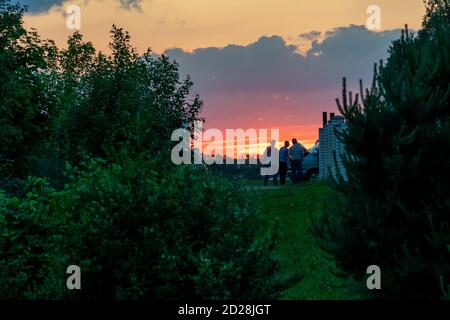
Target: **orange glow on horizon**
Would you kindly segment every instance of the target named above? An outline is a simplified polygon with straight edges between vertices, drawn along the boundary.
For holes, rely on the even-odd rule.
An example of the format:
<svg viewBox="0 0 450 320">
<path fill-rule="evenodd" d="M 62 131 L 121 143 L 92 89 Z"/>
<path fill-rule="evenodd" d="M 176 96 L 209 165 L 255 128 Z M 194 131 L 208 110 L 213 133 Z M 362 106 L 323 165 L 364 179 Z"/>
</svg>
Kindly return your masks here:
<svg viewBox="0 0 450 320">
<path fill-rule="evenodd" d="M 268 128 L 268 133 L 267 142 L 265 143 L 249 141 L 249 138 L 237 140 L 239 139 L 230 140 L 225 139 L 214 141 L 202 141 L 202 152 L 211 156 L 211 153 L 205 152 L 205 148 L 209 147 L 215 150 L 214 154 L 228 156 L 236 159 L 243 158 L 247 153 L 251 157 L 255 157 L 262 154 L 269 145 L 272 138 L 270 135 L 270 128 Z M 305 148 L 309 149 L 314 146 L 318 139 L 318 133 L 319 125 L 300 125 L 298 126 L 290 126 L 282 128 L 279 128 L 280 135 L 276 144 L 276 148 L 280 148 L 284 145 L 284 141 L 289 141 L 292 146 L 292 139 L 296 138 Z M 226 145 L 229 140 L 232 147 L 234 145 L 233 154 L 227 154 L 227 150 Z M 223 136 L 226 136 L 225 130 L 221 130 Z"/>
</svg>

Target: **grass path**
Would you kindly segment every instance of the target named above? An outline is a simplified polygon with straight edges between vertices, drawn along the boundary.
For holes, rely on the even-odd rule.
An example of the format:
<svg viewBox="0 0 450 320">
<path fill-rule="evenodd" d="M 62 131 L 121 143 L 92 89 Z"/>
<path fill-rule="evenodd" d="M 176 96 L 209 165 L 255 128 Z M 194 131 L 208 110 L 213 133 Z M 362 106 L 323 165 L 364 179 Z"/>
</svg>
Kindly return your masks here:
<svg viewBox="0 0 450 320">
<path fill-rule="evenodd" d="M 308 183 L 294 186 L 290 185 L 276 188 L 250 188 L 250 192 L 261 192 L 262 212 L 259 223 L 264 227 L 268 227 L 277 219 L 280 227 L 279 243 L 275 253 L 281 262 L 283 275 L 289 275 L 300 271 L 304 277 L 300 283 L 284 292 L 283 299 L 354 299 L 359 298 L 351 293 L 352 281 L 347 279 L 341 279 L 332 274 L 330 270 L 334 265 L 334 261 L 318 247 L 313 236 L 310 232 L 310 224 L 309 213 L 320 214 L 324 201 L 331 201 L 333 192 L 327 184 L 321 183 Z M 254 187 L 255 183 L 249 183 L 250 186 Z"/>
</svg>

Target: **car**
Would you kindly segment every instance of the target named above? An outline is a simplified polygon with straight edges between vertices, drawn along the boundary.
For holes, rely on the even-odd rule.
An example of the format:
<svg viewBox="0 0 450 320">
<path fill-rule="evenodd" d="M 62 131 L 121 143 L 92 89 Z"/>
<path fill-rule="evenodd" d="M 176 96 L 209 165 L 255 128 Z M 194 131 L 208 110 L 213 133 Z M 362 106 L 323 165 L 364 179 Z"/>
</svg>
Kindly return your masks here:
<svg viewBox="0 0 450 320">
<path fill-rule="evenodd" d="M 318 142 L 308 151 L 303 160 L 302 167 L 302 174 L 304 178 L 305 181 L 309 181 L 317 179 L 319 174 L 319 142 Z"/>
</svg>

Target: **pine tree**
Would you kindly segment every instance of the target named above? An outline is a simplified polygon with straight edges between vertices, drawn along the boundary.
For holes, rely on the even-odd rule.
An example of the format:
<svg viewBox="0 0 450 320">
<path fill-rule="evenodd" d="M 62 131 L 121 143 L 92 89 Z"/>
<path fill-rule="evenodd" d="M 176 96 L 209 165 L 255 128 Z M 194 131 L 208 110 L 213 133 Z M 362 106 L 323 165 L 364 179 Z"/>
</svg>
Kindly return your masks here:
<svg viewBox="0 0 450 320">
<path fill-rule="evenodd" d="M 427 12 L 422 29 L 415 35 L 405 28 L 400 39 L 392 44 L 386 66 L 381 63 L 375 67 L 373 84 L 370 89 L 363 90 L 363 84 L 358 95 L 347 92 L 345 80 L 342 100 L 338 100 L 338 107 L 347 120 L 348 130 L 339 135 L 348 150 L 343 160 L 349 179 L 337 178 L 332 184 L 342 195 L 330 209 L 314 223 L 314 232 L 324 249 L 333 254 L 341 271 L 361 281 L 363 293 L 376 298 L 417 298 L 436 299 L 448 297 L 450 280 L 450 84 L 450 29 L 449 18 L 450 6 L 448 0 L 427 0 Z M 366 268 L 371 265 L 379 265 L 382 272 L 382 290 L 369 292 L 365 286 Z"/>
</svg>

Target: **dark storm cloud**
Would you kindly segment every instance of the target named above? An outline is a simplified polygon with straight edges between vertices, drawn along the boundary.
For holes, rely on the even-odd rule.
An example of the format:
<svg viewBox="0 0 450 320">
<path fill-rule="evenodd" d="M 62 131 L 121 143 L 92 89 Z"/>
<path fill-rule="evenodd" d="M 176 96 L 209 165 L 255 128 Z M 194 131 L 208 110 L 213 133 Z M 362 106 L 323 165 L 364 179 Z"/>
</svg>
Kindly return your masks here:
<svg viewBox="0 0 450 320">
<path fill-rule="evenodd" d="M 17 3 L 18 2 L 23 5 L 27 5 L 28 7 L 29 12 L 34 13 L 41 12 L 45 12 L 49 10 L 52 7 L 56 5 L 60 5 L 66 0 L 18 0 Z M 16 2 L 16 1 L 12 1 L 12 2 Z"/>
<path fill-rule="evenodd" d="M 65 2 L 69 0 L 17 0 L 20 4 L 27 5 L 30 13 L 39 13 L 46 12 L 54 6 L 61 6 Z M 125 9 L 132 10 L 141 11 L 141 0 L 116 0 L 120 3 L 120 7 Z M 97 1 L 95 0 L 89 0 L 92 1 Z"/>
<path fill-rule="evenodd" d="M 295 46 L 287 44 L 280 36 L 262 37 L 255 42 L 246 46 L 230 45 L 223 48 L 212 48 L 196 49 L 192 53 L 177 49 L 169 49 L 166 53 L 180 63 L 183 73 L 191 75 L 199 92 L 203 93 L 234 92 L 262 92 L 318 90 L 326 90 L 339 87 L 341 77 L 346 76 L 355 81 L 361 78 L 369 79 L 373 63 L 387 56 L 387 50 L 392 40 L 398 38 L 401 30 L 394 30 L 382 32 L 372 32 L 361 26 L 353 26 L 337 28 L 326 33 L 326 38 L 321 42 L 314 40 L 311 48 L 305 56 L 298 53 Z M 308 34 L 302 34 L 301 38 L 315 39 L 320 35 L 315 31 Z"/>
<path fill-rule="evenodd" d="M 316 40 L 320 37 L 321 33 L 320 31 L 311 31 L 311 32 L 300 34 L 299 37 L 300 39 L 312 41 Z"/>
</svg>

